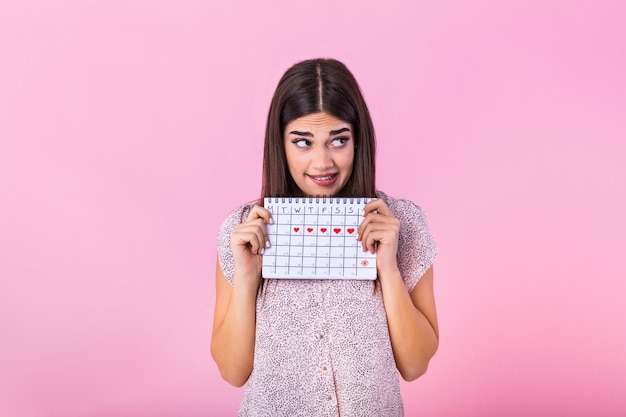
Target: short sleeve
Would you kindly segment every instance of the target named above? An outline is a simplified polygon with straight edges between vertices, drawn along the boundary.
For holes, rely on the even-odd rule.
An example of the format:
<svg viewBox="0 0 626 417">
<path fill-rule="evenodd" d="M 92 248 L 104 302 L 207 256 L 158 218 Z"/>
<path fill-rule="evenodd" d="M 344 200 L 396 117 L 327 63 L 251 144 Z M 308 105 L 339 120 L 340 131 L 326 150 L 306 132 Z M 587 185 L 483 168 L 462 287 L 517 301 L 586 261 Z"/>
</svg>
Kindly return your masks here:
<svg viewBox="0 0 626 417">
<path fill-rule="evenodd" d="M 391 201 L 390 208 L 400 222 L 400 232 L 398 250 L 398 266 L 406 286 L 410 293 L 424 274 L 432 265 L 436 256 L 438 249 L 430 233 L 425 215 L 422 209 L 410 200 L 402 199 Z"/>
<path fill-rule="evenodd" d="M 243 205 L 231 212 L 225 219 L 218 230 L 217 239 L 217 250 L 218 260 L 225 277 L 232 286 L 234 274 L 234 264 L 232 250 L 230 244 L 230 237 L 233 230 L 247 217 L 251 207 L 247 205 Z"/>
</svg>

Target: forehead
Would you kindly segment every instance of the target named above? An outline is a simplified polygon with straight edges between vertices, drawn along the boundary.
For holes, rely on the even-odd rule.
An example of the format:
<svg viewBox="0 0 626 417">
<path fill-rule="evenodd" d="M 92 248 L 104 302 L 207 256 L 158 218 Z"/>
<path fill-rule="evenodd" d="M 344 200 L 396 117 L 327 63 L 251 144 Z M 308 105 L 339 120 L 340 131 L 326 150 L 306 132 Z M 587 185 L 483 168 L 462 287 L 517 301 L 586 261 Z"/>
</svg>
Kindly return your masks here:
<svg viewBox="0 0 626 417">
<path fill-rule="evenodd" d="M 351 128 L 351 124 L 325 112 L 320 112 L 307 115 L 296 119 L 287 124 L 286 129 L 288 132 L 292 130 L 305 131 L 311 131 L 318 130 L 316 131 L 336 130 L 345 127 Z"/>
</svg>

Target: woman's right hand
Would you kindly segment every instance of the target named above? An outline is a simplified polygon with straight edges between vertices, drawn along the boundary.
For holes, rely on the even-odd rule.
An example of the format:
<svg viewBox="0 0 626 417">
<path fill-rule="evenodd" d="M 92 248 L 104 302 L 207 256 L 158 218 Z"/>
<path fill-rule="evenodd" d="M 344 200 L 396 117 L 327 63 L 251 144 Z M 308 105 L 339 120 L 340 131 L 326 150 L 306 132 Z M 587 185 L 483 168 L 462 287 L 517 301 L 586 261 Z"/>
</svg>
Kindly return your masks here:
<svg viewBox="0 0 626 417">
<path fill-rule="evenodd" d="M 262 270 L 262 257 L 263 249 L 269 246 L 269 241 L 267 233 L 266 225 L 271 223 L 271 213 L 261 206 L 255 205 L 251 209 L 247 219 L 236 227 L 231 234 L 231 246 L 234 262 L 235 276 L 244 280 L 244 282 L 258 286 Z"/>
</svg>

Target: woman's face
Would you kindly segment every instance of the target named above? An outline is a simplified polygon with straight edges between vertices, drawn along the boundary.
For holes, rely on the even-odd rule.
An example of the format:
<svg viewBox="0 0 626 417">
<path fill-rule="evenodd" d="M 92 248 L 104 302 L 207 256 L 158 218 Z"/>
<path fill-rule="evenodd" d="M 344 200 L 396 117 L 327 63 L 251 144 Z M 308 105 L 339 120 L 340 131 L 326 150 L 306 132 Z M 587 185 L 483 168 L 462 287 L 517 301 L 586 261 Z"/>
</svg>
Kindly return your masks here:
<svg viewBox="0 0 626 417">
<path fill-rule="evenodd" d="M 284 143 L 289 172 L 297 185 L 304 195 L 311 196 L 333 195 L 339 192 L 347 182 L 352 172 L 354 157 L 354 142 L 351 124 L 324 112 L 307 115 L 294 120 L 287 124 L 283 133 Z"/>
</svg>

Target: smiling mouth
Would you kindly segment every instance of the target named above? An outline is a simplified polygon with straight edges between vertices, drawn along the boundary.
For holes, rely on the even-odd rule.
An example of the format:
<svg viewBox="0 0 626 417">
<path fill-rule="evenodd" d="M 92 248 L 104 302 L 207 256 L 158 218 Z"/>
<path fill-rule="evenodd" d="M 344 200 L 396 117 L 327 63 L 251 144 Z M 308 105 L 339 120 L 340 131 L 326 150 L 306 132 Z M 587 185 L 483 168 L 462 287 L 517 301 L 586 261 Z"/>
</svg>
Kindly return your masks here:
<svg viewBox="0 0 626 417">
<path fill-rule="evenodd" d="M 308 175 L 311 180 L 315 183 L 319 185 L 326 186 L 333 185 L 336 181 L 338 177 L 337 173 L 333 174 L 323 175 Z"/>
<path fill-rule="evenodd" d="M 338 174 L 329 174 L 331 175 L 321 176 L 309 176 L 312 178 L 319 181 L 326 181 L 330 180 Z"/>
</svg>

